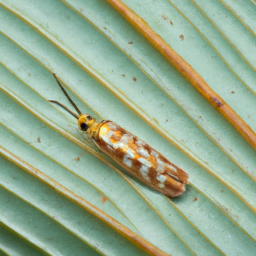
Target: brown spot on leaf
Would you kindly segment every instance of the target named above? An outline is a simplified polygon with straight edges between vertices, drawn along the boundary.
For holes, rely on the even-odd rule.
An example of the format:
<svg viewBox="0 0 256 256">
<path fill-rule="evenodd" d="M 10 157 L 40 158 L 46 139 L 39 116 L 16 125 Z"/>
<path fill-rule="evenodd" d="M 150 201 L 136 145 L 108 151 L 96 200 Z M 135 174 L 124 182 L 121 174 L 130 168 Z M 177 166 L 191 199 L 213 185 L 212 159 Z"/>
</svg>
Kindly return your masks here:
<svg viewBox="0 0 256 256">
<path fill-rule="evenodd" d="M 180 35 L 181 40 L 183 41 L 184 39 L 184 35 Z"/>
<path fill-rule="evenodd" d="M 171 25 L 173 25 L 172 21 L 167 17 L 169 16 L 163 15 L 160 16 L 165 20 L 168 20 L 169 21 Z"/>
<path fill-rule="evenodd" d="M 133 81 L 137 81 L 138 80 L 134 77 L 133 76 Z"/>
<path fill-rule="evenodd" d="M 197 201 L 197 197 L 196 196 L 193 200 L 193 201 Z"/>
<path fill-rule="evenodd" d="M 224 104 L 220 101 L 219 100 L 219 99 L 215 97 L 211 97 L 212 100 L 216 103 L 216 107 L 220 107 Z"/>
<path fill-rule="evenodd" d="M 129 44 L 133 44 L 133 42 L 131 41 L 129 42 L 127 43 Z"/>
<path fill-rule="evenodd" d="M 231 91 L 232 94 L 235 94 L 235 91 Z"/>
<path fill-rule="evenodd" d="M 101 199 L 104 204 L 107 200 L 107 198 L 106 197 L 102 197 L 102 199 Z"/>
<path fill-rule="evenodd" d="M 41 143 L 41 140 L 39 136 L 37 139 L 38 143 Z"/>
</svg>

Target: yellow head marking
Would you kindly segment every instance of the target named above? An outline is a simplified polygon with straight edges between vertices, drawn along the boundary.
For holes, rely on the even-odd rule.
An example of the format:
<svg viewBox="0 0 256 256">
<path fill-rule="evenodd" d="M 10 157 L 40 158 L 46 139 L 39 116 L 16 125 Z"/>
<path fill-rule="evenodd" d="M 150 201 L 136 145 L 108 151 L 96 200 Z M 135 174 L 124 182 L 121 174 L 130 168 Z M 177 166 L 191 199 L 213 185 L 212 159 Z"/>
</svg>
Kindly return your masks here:
<svg viewBox="0 0 256 256">
<path fill-rule="evenodd" d="M 86 131 L 92 127 L 96 120 L 96 119 L 92 117 L 88 114 L 82 114 L 81 116 L 80 114 L 78 121 L 78 125 L 81 130 Z"/>
</svg>

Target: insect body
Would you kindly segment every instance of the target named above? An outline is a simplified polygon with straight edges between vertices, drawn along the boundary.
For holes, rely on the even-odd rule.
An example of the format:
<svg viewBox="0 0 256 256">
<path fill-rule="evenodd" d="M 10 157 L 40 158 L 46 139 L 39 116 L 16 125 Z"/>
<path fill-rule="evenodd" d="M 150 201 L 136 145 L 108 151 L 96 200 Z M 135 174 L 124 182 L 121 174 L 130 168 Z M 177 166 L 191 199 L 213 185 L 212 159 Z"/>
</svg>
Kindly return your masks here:
<svg viewBox="0 0 256 256">
<path fill-rule="evenodd" d="M 168 196 L 175 197 L 181 195 L 186 190 L 185 185 L 188 181 L 188 174 L 170 162 L 160 153 L 155 150 L 147 144 L 122 128 L 118 125 L 111 121 L 104 120 L 99 123 L 94 118 L 87 114 L 82 114 L 81 112 L 70 98 L 55 76 L 54 75 L 60 87 L 77 111 L 79 115 L 75 114 L 60 103 L 55 101 L 50 102 L 56 103 L 63 107 L 78 119 L 78 125 L 80 129 L 86 132 L 88 137 L 93 139 L 98 148 L 110 157 L 131 174 L 141 181 L 145 183 L 152 188 Z"/>
</svg>

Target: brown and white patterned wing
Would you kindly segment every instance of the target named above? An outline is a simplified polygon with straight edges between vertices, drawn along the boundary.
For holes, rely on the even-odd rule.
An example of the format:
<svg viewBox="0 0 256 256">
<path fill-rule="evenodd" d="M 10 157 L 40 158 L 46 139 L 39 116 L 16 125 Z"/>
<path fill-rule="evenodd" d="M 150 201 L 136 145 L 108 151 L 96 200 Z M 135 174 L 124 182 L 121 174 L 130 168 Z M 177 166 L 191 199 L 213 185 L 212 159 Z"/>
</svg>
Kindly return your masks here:
<svg viewBox="0 0 256 256">
<path fill-rule="evenodd" d="M 175 197 L 181 195 L 185 190 L 185 185 L 188 181 L 188 174 L 173 164 L 162 155 L 147 144 L 139 139 L 116 124 L 110 121 L 105 121 L 100 127 L 97 135 L 95 139 L 95 142 L 98 147 L 131 174 L 149 186 L 168 196 Z"/>
</svg>

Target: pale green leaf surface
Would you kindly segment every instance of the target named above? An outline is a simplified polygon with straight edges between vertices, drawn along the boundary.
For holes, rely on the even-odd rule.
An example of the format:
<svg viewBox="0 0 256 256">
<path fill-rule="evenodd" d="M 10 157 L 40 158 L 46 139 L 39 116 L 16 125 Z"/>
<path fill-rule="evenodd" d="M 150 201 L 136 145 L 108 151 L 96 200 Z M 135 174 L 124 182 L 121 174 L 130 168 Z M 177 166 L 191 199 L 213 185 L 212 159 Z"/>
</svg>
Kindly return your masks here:
<svg viewBox="0 0 256 256">
<path fill-rule="evenodd" d="M 8 227 L 2 224 L 1 222 L 0 226 L 0 230 L 1 230 L 0 234 L 1 240 L 0 238 L 2 252 L 1 250 L 0 253 L 1 256 L 6 255 L 45 255 L 45 254 L 39 251 L 38 248 L 34 249 L 33 245 L 32 245 L 25 240 L 18 236 L 20 235 L 16 233 Z M 7 254 L 3 254 L 4 251 Z"/>
<path fill-rule="evenodd" d="M 160 54 L 109 5 L 103 0 L 60 0 L 32 1 L 0 0 L 0 108 L 0 144 L 11 152 L 100 209 L 151 243 L 169 254 L 178 255 L 255 255 L 256 225 L 255 209 L 256 205 L 256 153 L 226 120 L 211 106 L 202 97 Z M 256 7 L 253 1 L 236 1 L 160 0 L 154 1 L 142 0 L 138 1 L 122 1 L 133 10 L 198 72 L 206 81 L 256 132 L 255 67 L 255 23 Z M 30 250 L 35 255 L 126 255 L 143 255 L 141 250 L 100 221 L 28 174 L 23 170 L 1 157 L 0 162 L 0 191 L 1 195 L 0 222 L 0 237 L 9 237 L 14 241 L 11 249 L 9 240 L 0 239 L 0 249 L 11 255 L 25 255 Z M 97 117 L 112 120 L 139 137 L 165 155 L 174 163 L 189 173 L 191 182 L 184 195 L 175 199 L 167 198 L 115 169 L 123 170 L 105 156 L 79 131 L 74 118 L 58 107 L 49 103 L 48 99 L 57 100 L 72 108 L 60 90 L 51 74 L 55 72 L 81 110 Z"/>
</svg>

